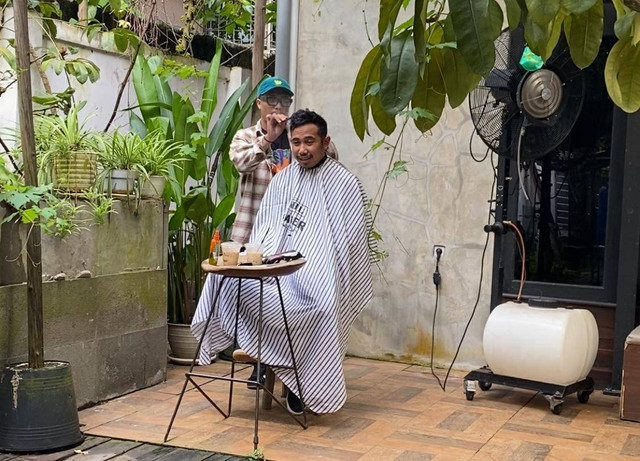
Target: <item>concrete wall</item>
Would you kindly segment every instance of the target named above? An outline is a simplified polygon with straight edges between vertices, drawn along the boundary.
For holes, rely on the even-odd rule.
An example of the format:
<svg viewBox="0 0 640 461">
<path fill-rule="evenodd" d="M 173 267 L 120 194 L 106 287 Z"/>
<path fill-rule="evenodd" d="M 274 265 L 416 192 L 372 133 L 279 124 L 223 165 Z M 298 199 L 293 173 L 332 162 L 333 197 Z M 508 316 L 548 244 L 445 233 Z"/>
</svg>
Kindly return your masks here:
<svg viewBox="0 0 640 461">
<path fill-rule="evenodd" d="M 63 271 L 68 280 L 43 282 L 43 307 L 45 360 L 68 360 L 72 366 L 78 406 L 99 401 L 162 382 L 166 372 L 167 335 L 166 328 L 167 275 L 166 270 L 166 216 L 161 201 L 148 200 L 134 206 L 135 202 L 115 202 L 116 211 L 103 225 L 90 226 L 80 234 L 61 241 L 54 237 L 44 235 L 42 244 L 44 277 Z M 25 254 L 19 254 L 25 243 L 25 233 L 6 223 L 0 227 L 0 278 L 4 279 L 0 285 L 0 365 L 26 360 L 27 348 L 27 288 L 24 281 Z M 93 278 L 75 278 L 83 268 L 92 271 Z"/>
<path fill-rule="evenodd" d="M 493 175 L 490 162 L 475 163 L 469 153 L 469 140 L 473 130 L 467 104 L 457 109 L 447 111 L 433 131 L 424 136 L 411 126 L 406 130 L 400 145 L 401 159 L 409 162 L 409 174 L 388 183 L 377 224 L 384 240 L 381 247 L 389 252 L 390 257 L 375 269 L 375 298 L 352 329 L 349 353 L 362 356 L 429 364 L 431 347 L 431 327 L 435 302 L 433 244 L 446 245 L 445 253 L 440 264 L 442 279 L 435 333 L 435 364 L 449 366 L 475 302 L 480 278 L 480 263 L 486 236 L 482 229 L 486 222 Z M 360 63 L 370 48 L 365 27 L 364 9 L 371 39 L 377 38 L 377 2 L 324 0 L 320 6 L 314 2 L 300 2 L 296 91 L 296 108 L 312 108 L 326 117 L 331 135 L 339 151 L 341 161 L 360 178 L 372 198 L 389 164 L 390 151 L 381 148 L 364 159 L 364 155 L 383 135 L 375 130 L 362 143 L 354 133 L 349 111 L 349 99 Z M 489 310 L 492 246 L 491 241 L 486 255 L 480 303 L 457 360 L 457 368 L 468 368 L 483 364 L 482 333 Z M 476 156 L 483 156 L 486 148 L 476 136 L 471 147 Z M 397 139 L 397 132 L 387 139 L 392 145 Z"/>
<path fill-rule="evenodd" d="M 162 382 L 165 378 L 167 341 L 166 320 L 166 270 L 153 270 L 58 282 L 47 282 L 43 284 L 45 360 L 63 360 L 71 363 L 78 407 L 101 401 Z M 0 287 L 0 353 L 0 365 L 27 360 L 27 284 Z"/>
<path fill-rule="evenodd" d="M 98 224 L 85 212 L 89 207 L 85 201 L 79 199 L 76 204 L 81 210 L 78 214 L 78 224 L 80 228 L 77 232 L 62 239 L 42 233 L 42 251 L 43 281 L 47 281 L 57 274 L 64 273 L 67 279 L 76 278 L 81 271 L 88 270 L 93 277 L 134 271 L 166 269 L 167 219 L 164 202 L 157 200 L 114 200 L 112 213 L 106 216 L 104 224 Z M 27 263 L 27 256 L 24 250 L 27 228 L 9 223 L 0 226 L 0 286 L 26 282 L 25 268 Z M 0 207 L 0 221 L 4 216 L 4 211 Z"/>
</svg>

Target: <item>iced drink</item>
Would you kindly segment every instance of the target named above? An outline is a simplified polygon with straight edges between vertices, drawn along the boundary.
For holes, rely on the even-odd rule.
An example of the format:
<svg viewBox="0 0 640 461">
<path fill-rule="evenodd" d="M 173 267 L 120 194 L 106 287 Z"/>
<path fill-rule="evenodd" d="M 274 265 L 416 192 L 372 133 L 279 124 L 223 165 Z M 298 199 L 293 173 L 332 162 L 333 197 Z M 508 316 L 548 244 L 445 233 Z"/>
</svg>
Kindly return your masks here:
<svg viewBox="0 0 640 461">
<path fill-rule="evenodd" d="M 223 242 L 221 245 L 223 261 L 223 266 L 237 266 L 238 264 L 239 253 L 241 248 L 241 244 L 234 242 Z"/>
<path fill-rule="evenodd" d="M 246 262 L 247 262 L 254 266 L 262 264 L 263 252 L 263 245 L 258 243 L 249 243 L 245 245 L 246 255 Z"/>
</svg>

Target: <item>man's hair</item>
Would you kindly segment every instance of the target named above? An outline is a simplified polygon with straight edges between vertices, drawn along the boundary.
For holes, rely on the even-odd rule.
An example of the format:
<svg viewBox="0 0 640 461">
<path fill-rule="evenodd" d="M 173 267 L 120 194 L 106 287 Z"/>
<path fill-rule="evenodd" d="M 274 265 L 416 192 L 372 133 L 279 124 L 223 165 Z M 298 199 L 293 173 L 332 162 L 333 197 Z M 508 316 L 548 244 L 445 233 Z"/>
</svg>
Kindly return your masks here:
<svg viewBox="0 0 640 461">
<path fill-rule="evenodd" d="M 289 119 L 289 124 L 290 132 L 299 127 L 308 124 L 313 124 L 317 126 L 319 135 L 324 139 L 327 135 L 328 131 L 327 127 L 327 123 L 324 118 L 315 112 L 308 109 L 301 109 L 292 114 Z"/>
</svg>

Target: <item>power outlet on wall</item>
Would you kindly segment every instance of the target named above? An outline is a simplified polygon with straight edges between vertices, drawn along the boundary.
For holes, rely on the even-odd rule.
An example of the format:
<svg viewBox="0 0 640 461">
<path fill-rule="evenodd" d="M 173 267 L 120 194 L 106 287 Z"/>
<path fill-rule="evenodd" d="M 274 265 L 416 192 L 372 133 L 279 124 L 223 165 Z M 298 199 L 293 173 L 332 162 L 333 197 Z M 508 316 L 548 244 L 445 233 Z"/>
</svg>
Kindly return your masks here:
<svg viewBox="0 0 640 461">
<path fill-rule="evenodd" d="M 434 245 L 433 248 L 433 257 L 436 258 L 437 258 L 437 251 L 439 248 L 442 252 L 441 254 L 441 258 L 444 256 L 446 247 L 443 245 Z"/>
</svg>

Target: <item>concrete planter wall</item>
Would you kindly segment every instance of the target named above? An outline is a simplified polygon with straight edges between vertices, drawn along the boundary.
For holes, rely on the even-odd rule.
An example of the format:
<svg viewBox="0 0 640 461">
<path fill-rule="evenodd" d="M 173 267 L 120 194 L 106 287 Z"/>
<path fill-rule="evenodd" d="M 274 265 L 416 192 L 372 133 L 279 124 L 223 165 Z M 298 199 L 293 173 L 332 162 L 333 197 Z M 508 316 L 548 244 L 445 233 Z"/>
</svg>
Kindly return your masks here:
<svg viewBox="0 0 640 461">
<path fill-rule="evenodd" d="M 117 214 L 112 214 L 105 224 L 91 227 L 80 234 L 63 241 L 48 236 L 43 239 L 43 270 L 47 275 L 65 272 L 68 280 L 43 282 L 45 360 L 65 360 L 71 363 L 77 401 L 80 407 L 162 382 L 166 373 L 167 333 L 166 328 L 166 219 L 162 203 L 156 200 L 142 201 L 136 211 L 133 202 L 116 202 Z M 12 285 L 0 286 L 0 359 L 0 365 L 25 360 L 27 356 L 27 289 L 22 280 L 26 262 L 11 252 L 20 250 L 25 235 L 15 232 L 15 227 L 3 225 L 0 229 L 0 275 Z M 92 271 L 92 278 L 75 278 L 83 270 Z"/>
</svg>

